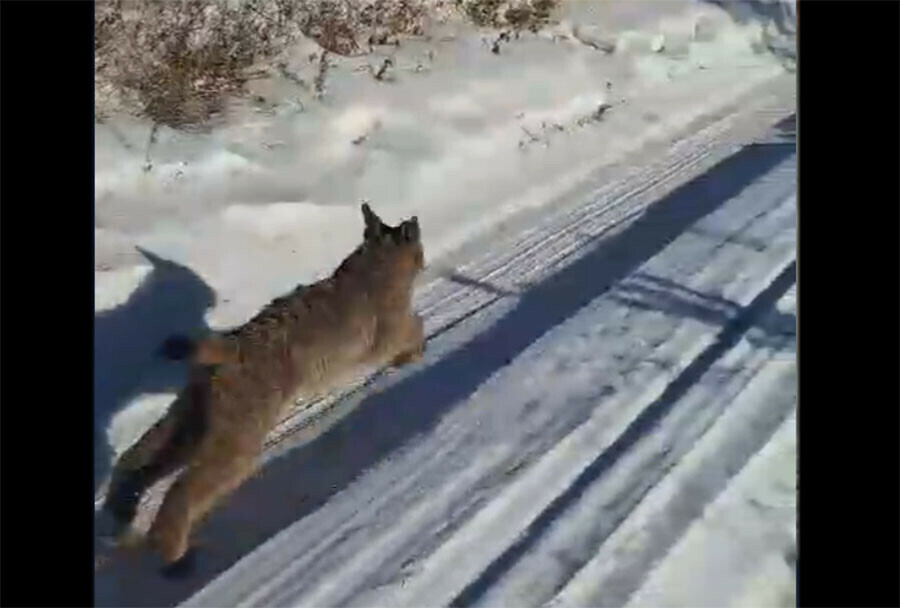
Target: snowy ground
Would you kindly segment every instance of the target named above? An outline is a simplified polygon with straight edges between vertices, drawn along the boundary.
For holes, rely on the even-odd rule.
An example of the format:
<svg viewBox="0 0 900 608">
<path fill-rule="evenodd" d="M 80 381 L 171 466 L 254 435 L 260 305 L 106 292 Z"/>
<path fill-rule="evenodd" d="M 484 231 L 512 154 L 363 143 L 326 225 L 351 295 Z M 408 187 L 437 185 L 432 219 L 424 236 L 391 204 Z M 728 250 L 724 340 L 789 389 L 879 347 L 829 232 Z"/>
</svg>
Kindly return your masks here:
<svg viewBox="0 0 900 608">
<path fill-rule="evenodd" d="M 237 107 L 229 125 L 203 136 L 161 131 L 147 153 L 148 126 L 119 119 L 97 127 L 95 418 L 98 486 L 118 452 L 164 411 L 183 376 L 183 367 L 153 361 L 153 350 L 169 333 L 238 324 L 276 294 L 326 274 L 360 239 L 359 199 L 366 198 L 390 222 L 415 212 L 421 218 L 429 267 L 415 298 L 430 337 L 424 364 L 298 409 L 273 436 L 267 464 L 198 534 L 203 550 L 195 578 L 164 582 L 141 560 L 114 563 L 96 575 L 97 605 L 263 605 L 772 605 L 793 603 L 794 485 L 796 164 L 791 120 L 769 127 L 795 112 L 793 77 L 762 46 L 759 22 L 736 22 L 717 6 L 673 1 L 572 3 L 556 31 L 522 37 L 492 55 L 479 34 L 454 28 L 399 48 L 394 82 L 379 82 L 353 68 L 374 58 L 335 61 L 324 100 L 315 102 L 285 78 L 261 82 L 266 108 Z M 298 48 L 291 68 L 306 80 L 304 61 L 310 49 Z M 591 118 L 601 102 L 612 106 L 598 119 Z"/>
</svg>

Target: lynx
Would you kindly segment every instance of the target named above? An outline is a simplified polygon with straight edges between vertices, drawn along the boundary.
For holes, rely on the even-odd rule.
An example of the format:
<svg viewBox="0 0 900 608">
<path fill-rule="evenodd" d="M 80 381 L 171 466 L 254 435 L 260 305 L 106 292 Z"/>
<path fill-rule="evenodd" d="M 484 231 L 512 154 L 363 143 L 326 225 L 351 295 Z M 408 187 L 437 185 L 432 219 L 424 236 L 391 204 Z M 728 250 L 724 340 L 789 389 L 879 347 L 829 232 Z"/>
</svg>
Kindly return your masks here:
<svg viewBox="0 0 900 608">
<path fill-rule="evenodd" d="M 159 553 L 168 568 L 182 560 L 189 548 L 191 529 L 219 503 L 241 485 L 255 471 L 267 435 L 295 400 L 331 390 L 368 368 L 406 365 L 421 358 L 424 351 L 423 320 L 412 311 L 413 284 L 425 264 L 419 225 L 415 216 L 394 227 L 384 224 L 366 203 L 362 207 L 365 226 L 362 244 L 342 262 L 330 277 L 277 298 L 241 327 L 183 343 L 187 348 L 168 356 L 190 359 L 189 381 L 164 416 L 118 459 L 113 469 L 105 507 L 121 526 L 128 527 L 135 518 L 141 495 L 158 480 L 184 468 L 169 489 L 143 542 Z"/>
</svg>

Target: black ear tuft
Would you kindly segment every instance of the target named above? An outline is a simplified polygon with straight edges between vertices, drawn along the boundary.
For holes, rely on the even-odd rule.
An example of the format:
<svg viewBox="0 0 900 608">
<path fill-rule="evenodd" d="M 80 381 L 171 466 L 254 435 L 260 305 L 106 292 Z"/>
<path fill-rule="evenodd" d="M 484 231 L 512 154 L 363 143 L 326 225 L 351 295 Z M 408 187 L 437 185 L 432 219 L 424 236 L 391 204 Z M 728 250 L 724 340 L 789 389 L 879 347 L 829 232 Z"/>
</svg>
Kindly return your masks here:
<svg viewBox="0 0 900 608">
<path fill-rule="evenodd" d="M 375 214 L 367 203 L 362 203 L 362 211 L 366 228 L 365 227 L 364 238 L 369 239 L 380 238 L 383 232 L 384 226 L 380 218 Z"/>
<path fill-rule="evenodd" d="M 417 217 L 413 216 L 411 219 L 403 223 L 400 228 L 403 239 L 408 242 L 418 242 L 420 238 L 420 229 L 418 223 Z"/>
</svg>

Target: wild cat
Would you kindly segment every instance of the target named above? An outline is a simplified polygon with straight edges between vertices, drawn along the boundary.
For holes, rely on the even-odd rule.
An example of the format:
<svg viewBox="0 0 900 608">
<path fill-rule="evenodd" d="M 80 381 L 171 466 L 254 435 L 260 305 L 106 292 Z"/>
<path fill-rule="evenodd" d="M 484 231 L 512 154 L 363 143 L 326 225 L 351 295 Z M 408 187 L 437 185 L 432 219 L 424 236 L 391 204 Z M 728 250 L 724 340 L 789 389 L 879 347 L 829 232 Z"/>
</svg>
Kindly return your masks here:
<svg viewBox="0 0 900 608">
<path fill-rule="evenodd" d="M 185 467 L 166 494 L 146 537 L 140 540 L 158 552 L 170 569 L 187 554 L 191 530 L 214 506 L 240 486 L 256 469 L 266 437 L 296 398 L 318 394 L 336 387 L 366 368 L 403 365 L 420 359 L 424 351 L 423 320 L 412 311 L 413 283 L 425 264 L 418 219 L 414 216 L 395 227 L 385 225 L 366 203 L 362 206 L 365 228 L 362 242 L 328 278 L 275 299 L 243 326 L 190 343 L 181 355 L 190 357 L 189 381 L 163 417 L 117 460 L 112 472 L 104 507 L 124 529 L 134 521 L 141 495 L 158 480 Z"/>
</svg>

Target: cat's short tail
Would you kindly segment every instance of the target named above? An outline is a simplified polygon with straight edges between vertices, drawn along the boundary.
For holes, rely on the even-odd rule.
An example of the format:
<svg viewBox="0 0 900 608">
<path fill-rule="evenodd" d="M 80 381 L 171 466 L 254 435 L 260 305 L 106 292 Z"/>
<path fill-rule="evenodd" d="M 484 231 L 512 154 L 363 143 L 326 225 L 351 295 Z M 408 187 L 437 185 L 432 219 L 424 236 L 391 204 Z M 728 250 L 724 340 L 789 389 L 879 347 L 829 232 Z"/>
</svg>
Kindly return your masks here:
<svg viewBox="0 0 900 608">
<path fill-rule="evenodd" d="M 222 337 L 214 335 L 198 340 L 182 335 L 175 335 L 166 339 L 160 347 L 160 353 L 165 357 L 172 360 L 189 360 L 193 363 L 200 365 L 218 365 L 230 361 L 234 355 L 231 345 Z"/>
</svg>

